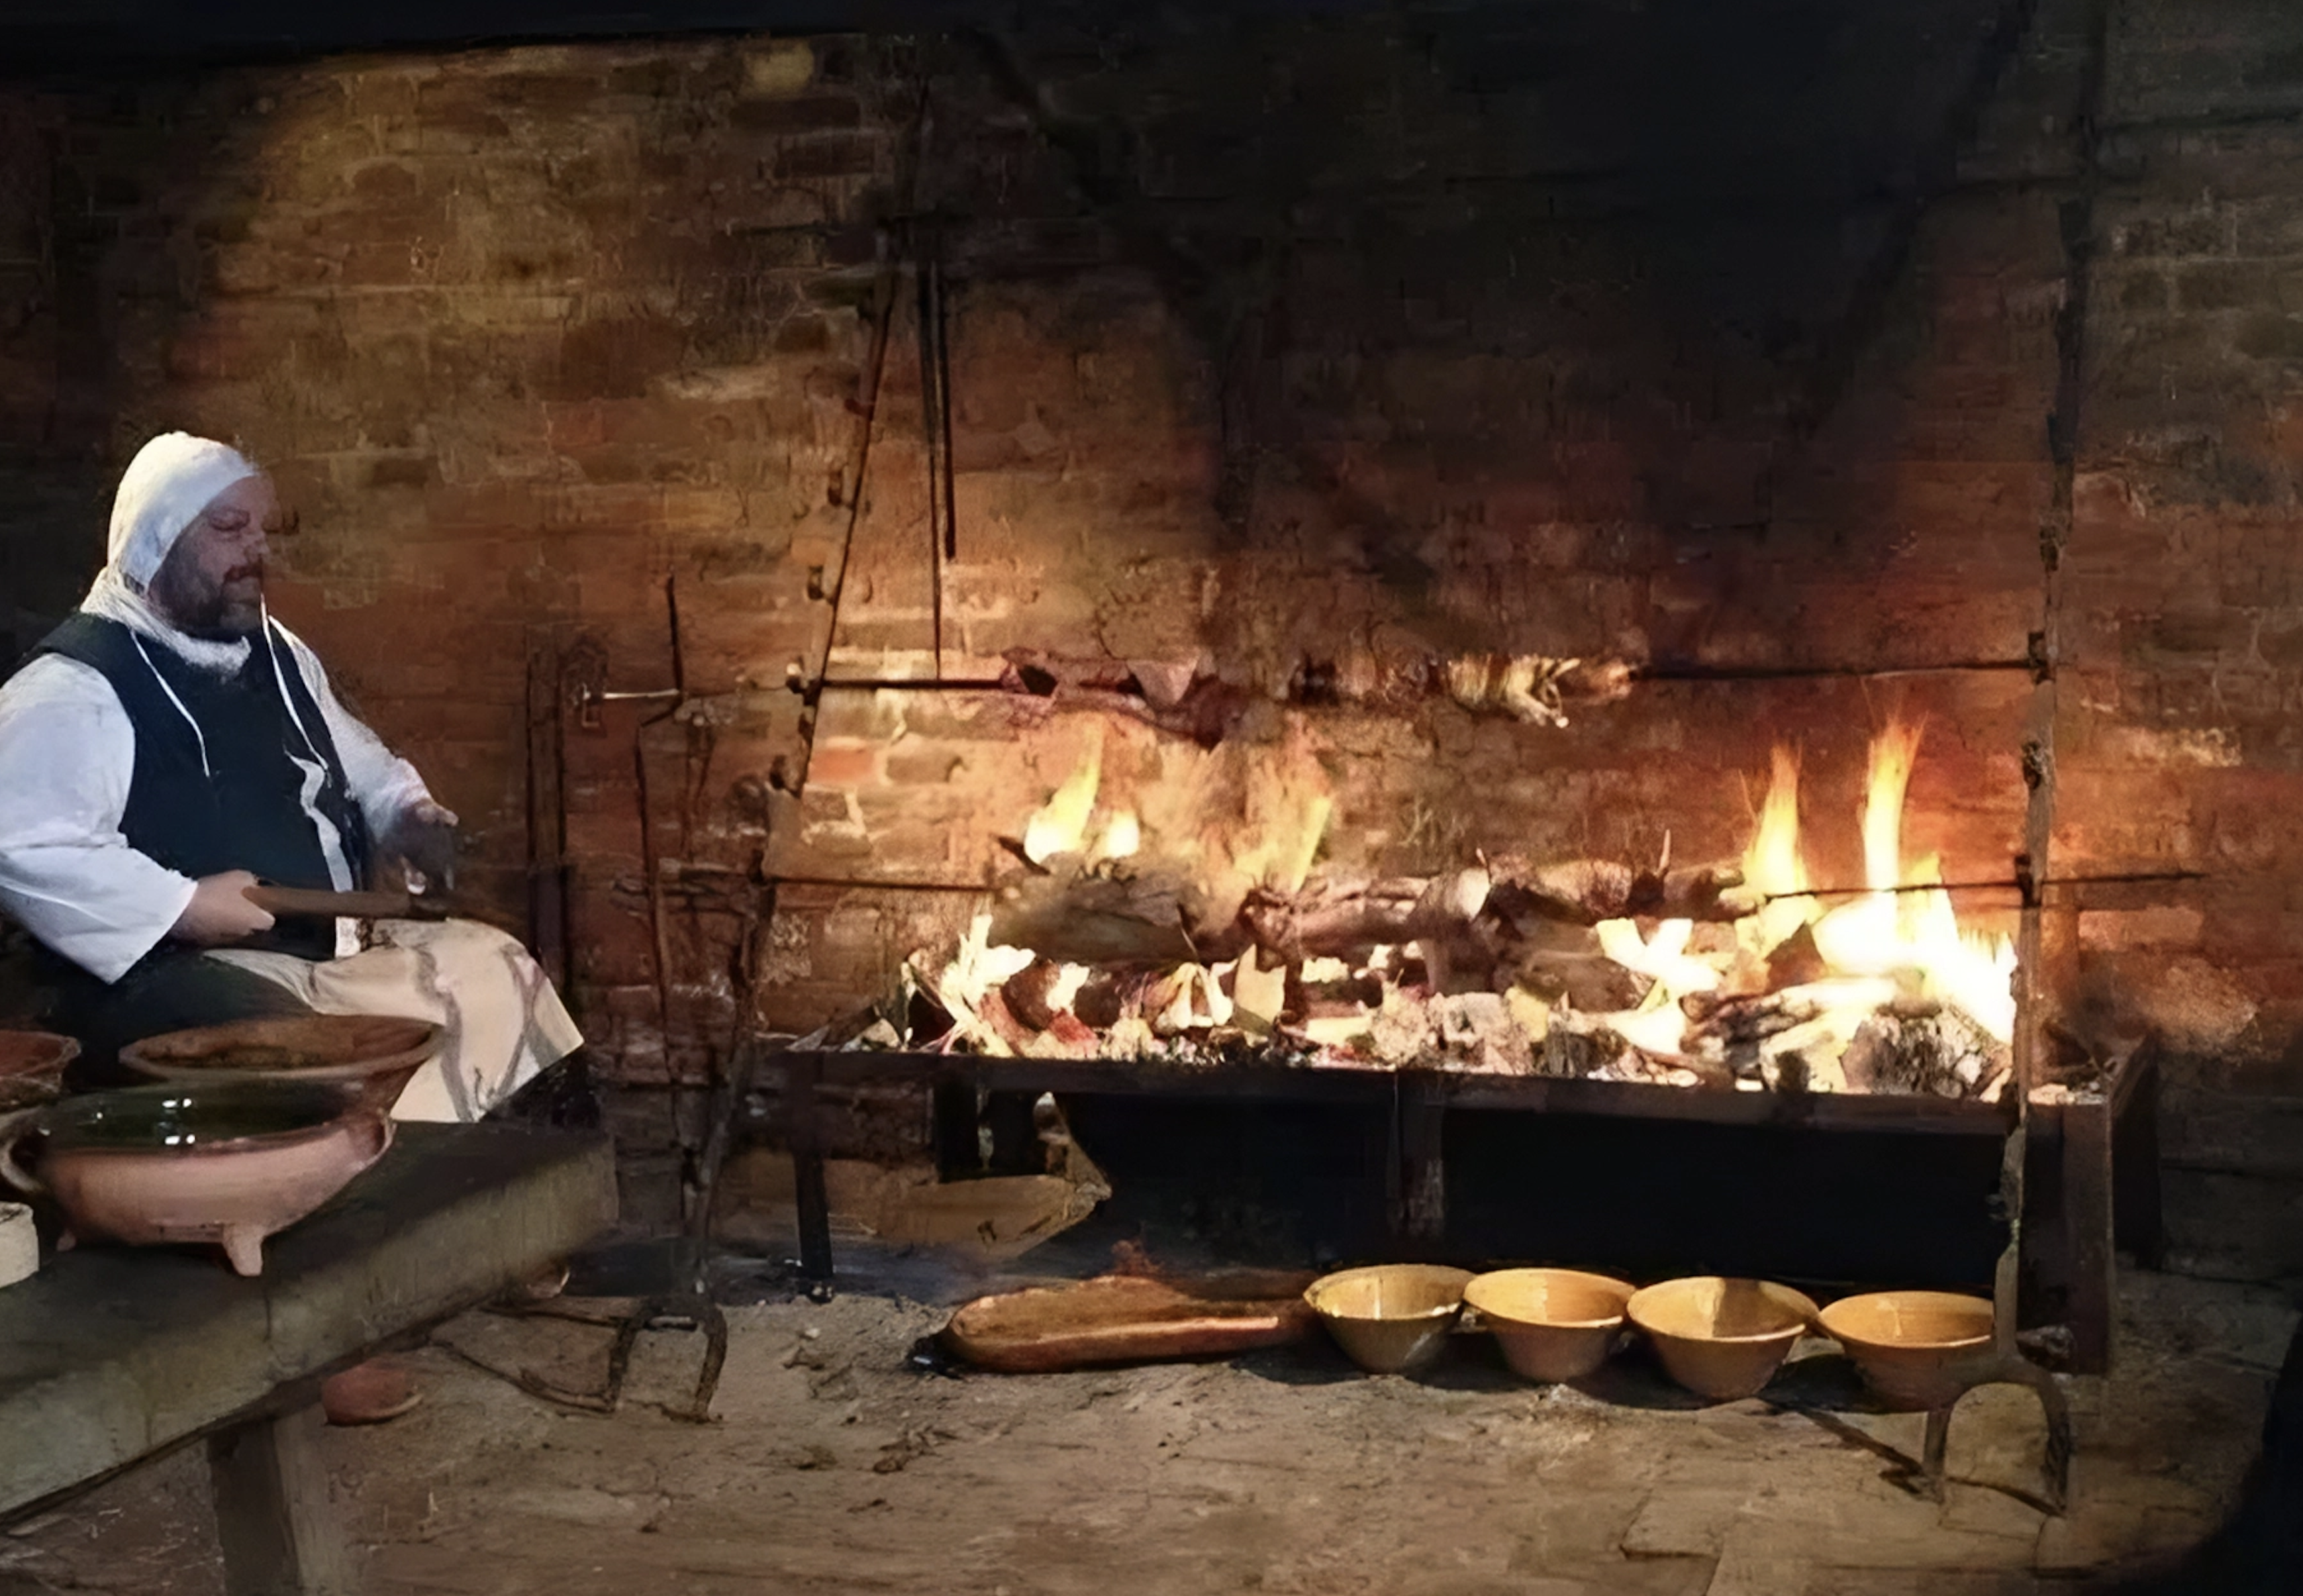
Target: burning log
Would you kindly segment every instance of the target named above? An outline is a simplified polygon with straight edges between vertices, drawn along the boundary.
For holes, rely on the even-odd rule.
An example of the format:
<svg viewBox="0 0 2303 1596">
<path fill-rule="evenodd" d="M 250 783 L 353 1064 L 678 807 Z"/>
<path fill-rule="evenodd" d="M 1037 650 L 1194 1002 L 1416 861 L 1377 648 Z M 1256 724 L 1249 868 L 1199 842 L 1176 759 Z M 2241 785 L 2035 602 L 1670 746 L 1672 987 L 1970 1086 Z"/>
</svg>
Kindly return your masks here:
<svg viewBox="0 0 2303 1596">
<path fill-rule="evenodd" d="M 1764 895 L 1746 886 L 1740 865 L 1718 864 L 1660 870 L 1638 867 L 1614 861 L 1583 859 L 1506 872 L 1492 900 L 1498 914 L 1513 919 L 1545 919 L 1585 925 L 1622 918 L 1667 918 L 1723 923 L 1748 917 L 1763 907 Z"/>
<path fill-rule="evenodd" d="M 1759 898 L 1743 887 L 1740 868 L 1728 864 L 1656 872 L 1604 860 L 1579 860 L 1529 868 L 1504 864 L 1455 872 L 1441 877 L 1317 883 L 1295 894 L 1261 890 L 1251 894 L 1241 914 L 1258 944 L 1292 961 L 1317 954 L 1346 955 L 1372 947 L 1443 938 L 1491 921 L 1507 933 L 1531 933 L 1543 923 L 1590 926 L 1612 918 L 1647 917 L 1729 921 L 1754 912 Z"/>
<path fill-rule="evenodd" d="M 1587 926 L 1633 916 L 1724 921 L 1751 911 L 1753 897 L 1733 866 L 1707 866 L 1658 873 L 1602 860 L 1579 860 L 1528 869 L 1469 868 L 1438 876 L 1318 882 L 1295 891 L 1267 887 L 1250 891 L 1231 921 L 1210 923 L 1214 905 L 1184 881 L 1157 873 L 1129 874 L 1081 871 L 1021 881 L 1007 889 L 991 929 L 992 942 L 1072 964 L 1152 966 L 1229 960 L 1254 946 L 1288 965 L 1316 956 L 1353 957 L 1378 946 L 1423 943 L 1447 948 L 1491 965 L 1540 940 L 1547 926 Z"/>
<path fill-rule="evenodd" d="M 1371 882 L 1314 883 L 1295 893 L 1264 888 L 1249 893 L 1240 917 L 1257 946 L 1292 964 L 1314 956 L 1347 956 L 1374 948 L 1468 933 L 1486 906 L 1492 888 L 1489 873 L 1475 867 L 1437 878 L 1394 878 Z"/>
<path fill-rule="evenodd" d="M 1516 984 L 1550 1003 L 1589 1013 L 1606 1013 L 1632 1009 L 1645 999 L 1653 981 L 1618 964 L 1595 950 L 1588 953 L 1538 952 L 1519 958 L 1513 975 Z"/>
<path fill-rule="evenodd" d="M 1193 928 L 1200 909 L 1197 894 L 1181 880 L 1155 874 L 1126 875 L 1078 872 L 1061 875 L 1030 878 L 1009 886 L 995 912 L 990 933 L 993 944 L 1026 949 L 1057 962 L 1097 966 L 1159 967 L 1236 955 L 1246 943 L 1208 956 Z"/>
</svg>

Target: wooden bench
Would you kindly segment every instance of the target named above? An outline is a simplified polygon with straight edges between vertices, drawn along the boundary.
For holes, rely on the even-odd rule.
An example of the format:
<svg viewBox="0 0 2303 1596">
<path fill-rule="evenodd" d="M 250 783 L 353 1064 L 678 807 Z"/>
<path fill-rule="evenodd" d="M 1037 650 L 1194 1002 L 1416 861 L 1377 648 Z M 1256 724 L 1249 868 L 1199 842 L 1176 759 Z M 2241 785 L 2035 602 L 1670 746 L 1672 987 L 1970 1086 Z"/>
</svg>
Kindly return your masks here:
<svg viewBox="0 0 2303 1596">
<path fill-rule="evenodd" d="M 347 1548 L 326 1510 L 326 1474 L 316 1454 L 318 1387 L 324 1377 L 424 1333 L 568 1255 L 613 1221 L 617 1203 L 612 1147 L 604 1136 L 485 1123 L 468 1126 L 402 1125 L 392 1152 L 321 1211 L 267 1243 L 262 1277 L 235 1277 L 215 1249 L 81 1248 L 55 1257 L 35 1277 L 0 1292 L 0 1524 L 26 1518 L 177 1446 L 205 1440 L 231 1596 L 341 1596 L 357 1588 Z"/>
</svg>

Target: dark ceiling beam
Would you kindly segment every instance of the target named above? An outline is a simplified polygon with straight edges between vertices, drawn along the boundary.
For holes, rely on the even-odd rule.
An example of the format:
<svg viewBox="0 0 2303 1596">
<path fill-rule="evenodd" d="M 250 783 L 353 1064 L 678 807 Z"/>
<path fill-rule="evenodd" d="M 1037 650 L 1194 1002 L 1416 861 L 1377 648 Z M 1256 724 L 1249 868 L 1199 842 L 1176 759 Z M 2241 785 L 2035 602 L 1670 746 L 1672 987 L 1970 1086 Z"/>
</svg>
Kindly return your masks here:
<svg viewBox="0 0 2303 1596">
<path fill-rule="evenodd" d="M 1074 23 L 1123 23 L 1145 15 L 1145 7 L 1121 0 L 212 0 L 198 5 L 177 0 L 0 0 L 0 77 L 109 66 L 280 60 L 351 51 L 434 50 L 487 45 L 742 33 L 926 32 L 1016 23 L 1054 13 Z M 1300 15 L 1388 9 L 1380 0 L 1199 0 L 1207 10 L 1233 14 Z"/>
</svg>

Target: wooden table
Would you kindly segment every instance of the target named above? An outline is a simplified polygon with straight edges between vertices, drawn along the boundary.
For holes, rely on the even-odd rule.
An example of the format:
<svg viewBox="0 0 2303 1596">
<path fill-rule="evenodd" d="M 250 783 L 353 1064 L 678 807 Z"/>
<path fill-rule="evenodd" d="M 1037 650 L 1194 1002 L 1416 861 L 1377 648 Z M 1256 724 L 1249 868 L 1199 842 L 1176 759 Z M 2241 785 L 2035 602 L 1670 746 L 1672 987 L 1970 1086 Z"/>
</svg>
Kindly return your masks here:
<svg viewBox="0 0 2303 1596">
<path fill-rule="evenodd" d="M 262 1277 L 236 1277 L 215 1248 L 80 1248 L 52 1259 L 36 1277 L 0 1292 L 0 1524 L 28 1517 L 178 1445 L 205 1439 L 231 1596 L 342 1596 L 357 1588 L 346 1547 L 326 1511 L 326 1474 L 316 1454 L 318 1387 L 324 1377 L 422 1334 L 573 1252 L 614 1220 L 617 1203 L 612 1148 L 604 1136 L 485 1123 L 468 1126 L 402 1125 L 392 1152 L 321 1211 L 267 1243 Z"/>
<path fill-rule="evenodd" d="M 862 1051 L 766 1053 L 758 1061 L 781 1086 L 777 1120 L 797 1164 L 803 1270 L 828 1282 L 833 1265 L 814 1100 L 819 1088 L 896 1080 L 926 1085 L 935 1092 L 938 1141 L 968 1153 L 976 1146 L 978 1106 L 988 1098 L 1047 1093 L 1342 1103 L 1388 1115 L 1391 1152 L 1386 1172 L 1393 1225 L 1401 1237 L 1435 1242 L 1446 1229 L 1444 1127 L 1449 1112 L 1473 1110 L 1776 1127 L 1824 1133 L 1862 1131 L 2004 1140 L 2013 1127 L 2014 1105 L 1904 1094 L 1746 1093 L 1633 1083 L 1336 1065 L 1301 1068 L 1256 1062 L 1185 1066 L 1160 1060 L 1074 1060 Z M 2154 1265 L 2160 1251 L 2155 1060 L 2147 1052 L 2125 1060 L 2099 1091 L 2058 1102 L 2034 1102 L 2030 1142 L 2035 1184 L 2052 1197 L 2025 1227 L 2027 1301 L 2071 1330 L 2071 1367 L 2098 1373 L 2109 1366 L 2118 1243 Z"/>
</svg>

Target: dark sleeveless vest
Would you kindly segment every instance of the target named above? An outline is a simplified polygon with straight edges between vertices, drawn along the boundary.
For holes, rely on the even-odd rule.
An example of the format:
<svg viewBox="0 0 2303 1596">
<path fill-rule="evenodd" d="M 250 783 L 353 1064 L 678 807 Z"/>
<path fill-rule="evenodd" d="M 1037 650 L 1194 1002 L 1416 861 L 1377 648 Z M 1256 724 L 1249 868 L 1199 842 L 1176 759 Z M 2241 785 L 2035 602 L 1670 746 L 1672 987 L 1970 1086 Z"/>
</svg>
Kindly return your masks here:
<svg viewBox="0 0 2303 1596">
<path fill-rule="evenodd" d="M 33 652 L 65 655 L 102 672 L 133 725 L 136 761 L 120 829 L 131 847 L 192 878 L 242 868 L 272 885 L 327 890 L 335 886 L 317 830 L 301 801 L 305 774 L 291 755 L 318 764 L 325 775 L 314 806 L 336 827 L 355 887 L 363 885 L 372 843 L 330 733 L 288 645 L 270 622 L 253 638 L 247 663 L 230 678 L 200 671 L 168 649 L 108 619 L 80 612 L 56 628 Z M 282 919 L 270 933 L 236 946 L 272 949 L 317 960 L 335 956 L 334 927 L 329 921 Z"/>
</svg>

